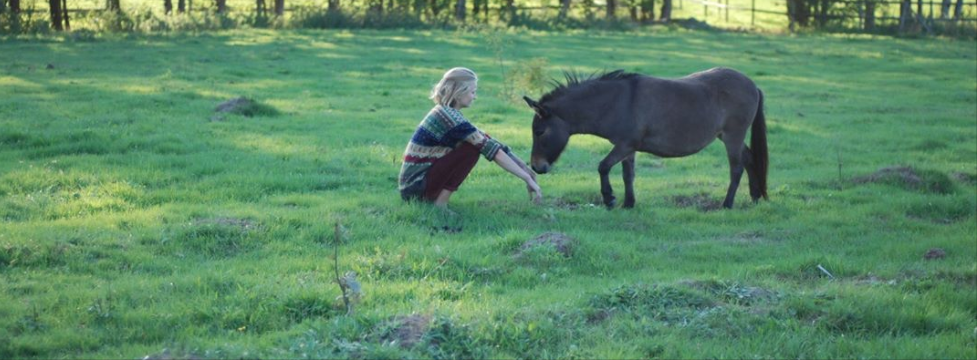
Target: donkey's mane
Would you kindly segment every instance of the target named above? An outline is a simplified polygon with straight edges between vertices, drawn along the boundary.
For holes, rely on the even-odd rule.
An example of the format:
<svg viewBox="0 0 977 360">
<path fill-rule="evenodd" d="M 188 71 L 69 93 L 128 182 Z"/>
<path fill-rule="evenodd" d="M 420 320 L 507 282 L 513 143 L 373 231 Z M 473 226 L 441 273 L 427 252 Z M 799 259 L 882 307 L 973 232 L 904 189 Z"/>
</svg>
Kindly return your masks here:
<svg viewBox="0 0 977 360">
<path fill-rule="evenodd" d="M 584 78 L 577 72 L 564 71 L 565 82 L 562 83 L 555 79 L 551 81 L 555 88 L 541 97 L 538 103 L 546 103 L 562 96 L 572 89 L 591 84 L 600 82 L 630 79 L 641 75 L 636 73 L 629 73 L 622 70 L 609 71 L 611 72 L 594 73 Z"/>
</svg>

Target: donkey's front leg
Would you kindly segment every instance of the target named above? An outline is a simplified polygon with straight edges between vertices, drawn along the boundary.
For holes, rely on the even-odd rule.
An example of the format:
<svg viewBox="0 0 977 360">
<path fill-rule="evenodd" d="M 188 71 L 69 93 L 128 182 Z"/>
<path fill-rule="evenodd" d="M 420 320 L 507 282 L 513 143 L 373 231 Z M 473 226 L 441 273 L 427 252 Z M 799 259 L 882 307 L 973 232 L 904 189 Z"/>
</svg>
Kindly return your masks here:
<svg viewBox="0 0 977 360">
<path fill-rule="evenodd" d="M 613 208 L 616 204 L 616 199 L 613 194 L 613 190 L 609 181 L 609 173 L 610 169 L 629 155 L 634 153 L 633 149 L 627 146 L 615 145 L 611 152 L 600 162 L 598 170 L 601 182 L 601 192 L 605 206 L 609 209 Z"/>
</svg>

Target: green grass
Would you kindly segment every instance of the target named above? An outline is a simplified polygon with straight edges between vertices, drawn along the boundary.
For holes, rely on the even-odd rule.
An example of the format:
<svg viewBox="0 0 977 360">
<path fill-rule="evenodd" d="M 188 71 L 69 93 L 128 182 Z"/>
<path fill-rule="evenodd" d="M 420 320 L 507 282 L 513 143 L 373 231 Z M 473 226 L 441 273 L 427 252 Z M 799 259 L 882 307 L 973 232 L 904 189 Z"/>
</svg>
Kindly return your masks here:
<svg viewBox="0 0 977 360">
<path fill-rule="evenodd" d="M 86 42 L 69 38 L 0 39 L 0 227 L 0 358 L 225 358 L 229 357 L 310 358 L 977 358 L 977 213 L 977 46 L 973 41 L 892 39 L 860 36 L 782 36 L 654 29 L 637 32 L 582 32 L 236 31 L 195 35 L 107 36 Z M 765 92 L 770 146 L 770 200 L 752 204 L 743 185 L 734 211 L 700 211 L 724 196 L 728 169 L 719 143 L 690 158 L 637 157 L 636 209 L 606 211 L 600 207 L 596 165 L 611 147 L 603 139 L 575 136 L 552 174 L 540 176 L 546 203 L 533 207 L 519 181 L 484 160 L 452 200 L 453 218 L 422 204 L 403 204 L 395 189 L 402 151 L 415 125 L 431 106 L 426 94 L 445 68 L 467 66 L 480 73 L 480 97 L 465 115 L 528 160 L 531 112 L 515 94 L 540 95 L 521 78 L 540 68 L 554 78 L 565 68 L 586 72 L 619 68 L 672 78 L 714 66 L 735 67 L 752 77 Z M 346 229 L 339 259 L 340 272 L 357 271 L 364 296 L 347 316 L 334 281 L 333 234 L 337 221 Z M 552 230 L 577 240 L 569 259 L 540 246 L 515 257 L 524 242 Z M 258 101 L 264 111 L 252 117 L 231 114 L 213 122 L 215 106 L 240 95 Z M 414 330 L 413 346 L 403 347 L 405 328 L 396 320 L 411 317 L 424 325 Z M 945 259 L 923 259 L 932 247 L 945 250 Z M 622 192 L 619 167 L 611 181 Z M 503 83 L 498 52 L 509 75 Z"/>
</svg>

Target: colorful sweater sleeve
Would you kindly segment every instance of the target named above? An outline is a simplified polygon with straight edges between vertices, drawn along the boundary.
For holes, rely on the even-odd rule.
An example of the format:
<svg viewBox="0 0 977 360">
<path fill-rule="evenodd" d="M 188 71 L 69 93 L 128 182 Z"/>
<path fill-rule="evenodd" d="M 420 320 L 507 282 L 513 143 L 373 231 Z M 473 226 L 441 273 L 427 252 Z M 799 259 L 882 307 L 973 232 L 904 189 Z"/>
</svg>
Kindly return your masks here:
<svg viewBox="0 0 977 360">
<path fill-rule="evenodd" d="M 486 159 L 493 161 L 498 151 L 507 149 L 507 147 L 500 142 L 491 138 L 486 134 L 479 130 L 472 124 L 464 118 L 462 114 L 455 109 L 445 111 L 453 125 L 445 134 L 443 138 L 443 143 L 454 145 L 461 141 L 466 141 L 475 146 Z"/>
</svg>

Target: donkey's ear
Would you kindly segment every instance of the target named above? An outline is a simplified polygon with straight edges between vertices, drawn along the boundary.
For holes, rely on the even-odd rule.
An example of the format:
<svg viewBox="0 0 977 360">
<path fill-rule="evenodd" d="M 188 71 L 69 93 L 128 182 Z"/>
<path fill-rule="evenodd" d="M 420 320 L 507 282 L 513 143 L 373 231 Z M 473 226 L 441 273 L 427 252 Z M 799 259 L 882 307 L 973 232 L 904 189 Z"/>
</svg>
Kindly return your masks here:
<svg viewBox="0 0 977 360">
<path fill-rule="evenodd" d="M 527 96 L 523 96 L 523 98 L 529 106 L 539 113 L 542 109 L 538 103 Z"/>
</svg>

